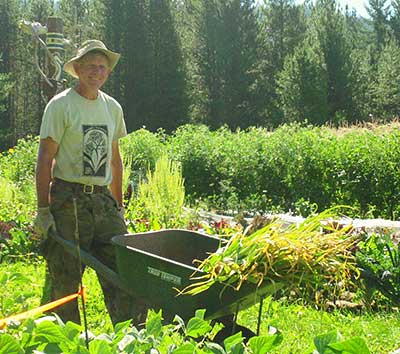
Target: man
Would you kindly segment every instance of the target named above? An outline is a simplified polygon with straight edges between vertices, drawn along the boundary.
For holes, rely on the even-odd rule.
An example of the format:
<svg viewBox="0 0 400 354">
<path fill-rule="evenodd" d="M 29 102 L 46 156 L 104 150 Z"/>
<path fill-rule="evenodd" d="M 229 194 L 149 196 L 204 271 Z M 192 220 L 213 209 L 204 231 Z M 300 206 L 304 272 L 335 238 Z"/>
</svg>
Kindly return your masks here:
<svg viewBox="0 0 400 354">
<path fill-rule="evenodd" d="M 78 260 L 67 253 L 53 240 L 47 236 L 50 229 L 54 228 L 60 236 L 75 243 L 76 225 L 79 231 L 80 247 L 91 254 L 112 269 L 116 270 L 114 248 L 110 241 L 113 236 L 127 232 L 123 216 L 122 178 L 123 168 L 117 140 L 127 135 L 122 109 L 118 102 L 100 90 L 121 56 L 109 50 L 100 40 L 88 40 L 81 45 L 76 56 L 64 64 L 64 70 L 78 80 L 75 87 L 66 90 L 55 96 L 46 106 L 40 130 L 40 142 L 37 162 L 36 177 L 38 212 L 35 224 L 45 239 L 43 253 L 47 261 L 50 280 L 50 294 L 52 301 L 77 291 L 81 277 Z M 143 320 L 143 312 L 138 301 L 133 302 L 129 296 L 113 286 L 98 274 L 99 279 L 105 298 L 106 305 L 113 324 L 132 318 L 135 324 Z M 59 308 L 57 312 L 64 321 L 80 322 L 77 302 L 75 301 Z"/>
</svg>

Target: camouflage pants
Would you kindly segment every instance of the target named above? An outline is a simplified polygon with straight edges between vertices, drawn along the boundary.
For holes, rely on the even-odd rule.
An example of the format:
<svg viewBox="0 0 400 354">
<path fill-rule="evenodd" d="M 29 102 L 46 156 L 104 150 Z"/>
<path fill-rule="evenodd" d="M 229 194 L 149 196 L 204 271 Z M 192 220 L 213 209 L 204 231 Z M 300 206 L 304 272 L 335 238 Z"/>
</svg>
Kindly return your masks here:
<svg viewBox="0 0 400 354">
<path fill-rule="evenodd" d="M 96 258 L 105 265 L 116 271 L 115 247 L 111 244 L 111 238 L 116 235 L 125 234 L 127 230 L 124 220 L 118 214 L 117 202 L 108 190 L 86 194 L 79 188 L 55 180 L 51 188 L 51 211 L 55 219 L 57 231 L 60 237 L 75 243 L 76 221 L 74 203 L 75 197 L 77 208 L 77 216 L 79 235 L 79 243 L 81 248 Z M 79 263 L 77 259 L 68 253 L 52 239 L 48 237 L 43 248 L 43 254 L 47 261 L 48 272 L 46 282 L 48 284 L 51 301 L 55 300 L 78 291 L 81 278 Z M 105 303 L 113 324 L 131 319 L 135 325 L 144 322 L 147 311 L 145 301 L 139 298 L 134 298 L 115 287 L 100 274 L 97 274 L 105 299 Z M 80 318 L 77 300 L 73 301 L 56 309 L 56 313 L 65 321 L 73 321 L 80 324 Z M 82 273 L 85 268 L 82 264 Z"/>
</svg>

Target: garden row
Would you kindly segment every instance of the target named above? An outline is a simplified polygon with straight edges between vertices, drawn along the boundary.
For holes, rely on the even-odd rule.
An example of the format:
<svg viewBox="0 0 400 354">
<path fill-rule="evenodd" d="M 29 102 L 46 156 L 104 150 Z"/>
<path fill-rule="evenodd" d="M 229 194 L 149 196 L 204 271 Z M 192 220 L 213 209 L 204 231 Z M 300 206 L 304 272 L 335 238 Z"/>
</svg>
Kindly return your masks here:
<svg viewBox="0 0 400 354">
<path fill-rule="evenodd" d="M 233 132 L 224 128 L 212 132 L 205 126 L 186 125 L 179 128 L 172 136 L 140 130 L 129 135 L 122 143 L 124 155 L 132 157 L 132 169 L 135 176 L 142 176 L 149 163 L 153 166 L 159 155 L 166 151 L 171 158 L 181 162 L 187 200 L 193 203 L 206 200 L 207 204 L 226 211 L 287 212 L 291 211 L 305 216 L 317 207 L 319 211 L 337 205 L 346 205 L 355 207 L 354 216 L 365 218 L 381 217 L 387 219 L 397 219 L 400 212 L 400 133 L 396 125 L 336 130 L 328 128 L 304 127 L 297 125 L 283 126 L 273 132 L 258 128 Z"/>
<path fill-rule="evenodd" d="M 369 129 L 357 128 L 336 130 L 325 127 L 305 127 L 297 125 L 283 126 L 273 132 L 261 128 L 232 132 L 225 128 L 212 132 L 205 126 L 184 125 L 169 137 L 161 132 L 153 133 L 143 129 L 131 133 L 121 143 L 124 160 L 131 163 L 131 178 L 136 186 L 141 177 L 145 176 L 148 167 L 154 167 L 156 160 L 166 152 L 172 160 L 180 161 L 185 182 L 186 202 L 193 205 L 203 201 L 208 205 L 225 211 L 276 212 L 293 212 L 306 216 L 317 207 L 321 211 L 336 205 L 346 205 L 355 207 L 353 216 L 364 218 L 378 217 L 393 220 L 398 219 L 400 212 L 400 132 L 396 125 L 378 126 Z M 21 208 L 33 209 L 35 197 L 33 180 L 38 138 L 19 141 L 16 147 L 0 154 L 0 191 L 3 201 L 18 198 L 23 200 Z M 15 210 L 6 210 L 0 209 L 0 220 Z"/>
</svg>

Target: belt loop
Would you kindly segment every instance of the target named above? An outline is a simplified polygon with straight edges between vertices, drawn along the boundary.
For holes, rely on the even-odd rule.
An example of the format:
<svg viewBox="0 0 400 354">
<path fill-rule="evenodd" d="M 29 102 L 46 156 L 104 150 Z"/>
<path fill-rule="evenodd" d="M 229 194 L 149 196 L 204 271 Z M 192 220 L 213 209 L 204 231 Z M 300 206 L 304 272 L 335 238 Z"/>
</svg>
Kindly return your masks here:
<svg viewBox="0 0 400 354">
<path fill-rule="evenodd" d="M 93 194 L 94 190 L 94 185 L 90 185 L 84 184 L 83 187 L 83 192 L 86 194 Z M 89 189 L 86 188 L 89 187 Z"/>
</svg>

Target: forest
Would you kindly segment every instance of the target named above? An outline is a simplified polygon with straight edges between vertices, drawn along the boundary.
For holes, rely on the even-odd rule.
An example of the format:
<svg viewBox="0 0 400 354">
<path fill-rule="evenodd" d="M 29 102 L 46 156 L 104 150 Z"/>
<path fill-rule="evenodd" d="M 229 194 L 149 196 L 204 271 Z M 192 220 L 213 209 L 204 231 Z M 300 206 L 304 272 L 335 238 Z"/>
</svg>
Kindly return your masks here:
<svg viewBox="0 0 400 354">
<path fill-rule="evenodd" d="M 122 57 L 104 89 L 118 100 L 124 108 L 126 122 L 129 133 L 143 127 L 151 131 L 162 130 L 169 133 L 184 124 L 204 124 L 213 129 L 225 126 L 233 130 L 254 126 L 272 129 L 285 123 L 300 122 L 315 125 L 329 124 L 334 126 L 369 121 L 387 121 L 397 117 L 400 109 L 400 0 L 369 0 L 366 4 L 369 17 L 365 19 L 347 8 L 341 8 L 335 0 L 307 1 L 301 4 L 291 0 L 162 0 L 0 0 L 0 125 L 0 151 L 15 145 L 19 138 L 37 134 L 46 102 L 41 91 L 41 78 L 35 65 L 35 55 L 43 66 L 45 54 L 40 50 L 36 51 L 34 40 L 19 29 L 21 20 L 35 21 L 45 24 L 49 16 L 61 17 L 64 25 L 64 36 L 71 44 L 65 47 L 65 59 L 72 57 L 78 45 L 88 38 L 102 39 L 110 49 L 121 53 Z M 74 84 L 69 77 L 65 77 L 65 88 Z"/>
</svg>

